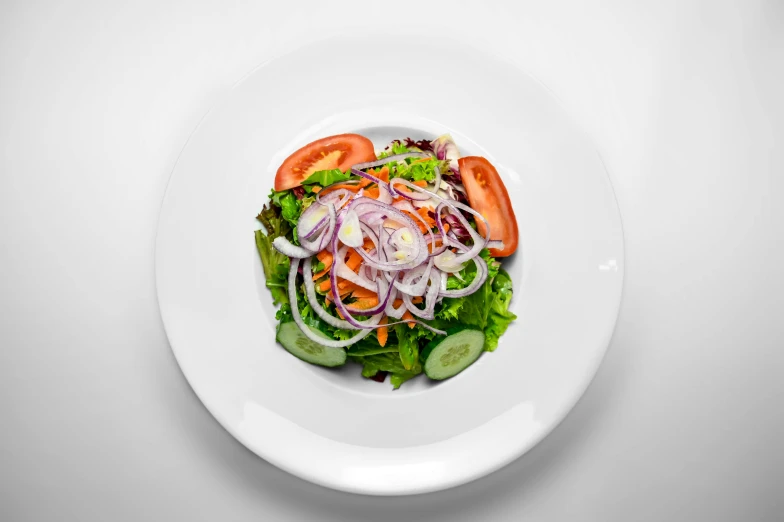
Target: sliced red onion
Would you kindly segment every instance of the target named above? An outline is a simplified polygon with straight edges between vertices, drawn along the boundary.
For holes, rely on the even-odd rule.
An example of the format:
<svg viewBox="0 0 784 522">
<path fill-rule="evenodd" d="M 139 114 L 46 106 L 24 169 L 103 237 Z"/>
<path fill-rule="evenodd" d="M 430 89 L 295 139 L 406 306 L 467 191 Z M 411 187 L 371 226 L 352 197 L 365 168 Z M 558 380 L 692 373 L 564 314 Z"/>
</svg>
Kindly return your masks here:
<svg viewBox="0 0 784 522">
<path fill-rule="evenodd" d="M 425 158 L 430 157 L 429 155 L 421 152 L 408 152 L 389 156 L 375 161 L 352 165 L 352 169 L 363 170 L 401 161 L 412 157 Z"/>
<path fill-rule="evenodd" d="M 455 253 L 450 250 L 445 250 L 444 252 L 434 257 L 435 265 L 438 269 L 448 273 L 453 273 L 460 272 L 465 267 L 465 263 L 455 263 L 456 256 Z"/>
<path fill-rule="evenodd" d="M 355 193 L 345 188 L 334 190 L 322 196 L 326 192 L 326 188 L 317 193 L 316 198 L 316 202 L 323 204 L 329 203 L 333 203 L 336 207 L 338 209 L 342 208 L 355 194 Z M 347 181 L 342 183 L 348 183 Z"/>
<path fill-rule="evenodd" d="M 487 277 L 488 271 L 487 265 L 481 257 L 477 256 L 472 259 L 476 266 L 476 273 L 473 281 L 465 288 L 457 290 L 447 290 L 443 287 L 439 292 L 439 296 L 454 298 L 457 297 L 463 297 L 474 293 L 485 281 Z"/>
<path fill-rule="evenodd" d="M 421 265 L 407 272 L 401 281 L 395 281 L 394 285 L 402 294 L 412 296 L 422 296 L 425 292 L 426 288 L 434 262 L 431 257 L 427 265 Z M 418 282 L 413 282 L 418 278 Z"/>
<path fill-rule="evenodd" d="M 412 219 L 404 213 L 394 207 L 369 198 L 363 198 L 351 203 L 352 207 L 359 204 L 372 205 L 384 210 L 397 221 L 401 222 L 412 230 L 416 231 L 415 236 L 415 246 L 412 250 L 414 258 L 410 261 L 401 263 L 397 262 L 382 261 L 372 258 L 362 248 L 356 251 L 362 256 L 366 263 L 375 268 L 384 271 L 390 271 L 404 270 L 415 267 L 422 263 L 428 256 L 427 246 L 423 235 L 419 232 L 418 228 Z"/>
<path fill-rule="evenodd" d="M 371 330 L 367 329 L 362 330 L 349 339 L 340 341 L 326 339 L 313 333 L 307 325 L 303 321 L 297 305 L 296 286 L 296 278 L 301 260 L 294 258 L 291 263 L 288 280 L 288 294 L 291 305 L 292 316 L 295 322 L 300 329 L 302 333 L 312 341 L 320 345 L 335 348 L 343 348 L 352 345 L 369 334 Z M 381 318 L 381 314 L 379 314 L 375 324 L 379 322 Z M 320 304 L 315 310 L 321 308 Z M 309 279 L 306 276 L 305 280 Z"/>
<path fill-rule="evenodd" d="M 355 211 L 349 209 L 342 212 L 338 218 L 337 231 L 338 238 L 346 245 L 355 248 L 361 247 L 364 243 L 362 232 L 360 225 L 359 219 Z"/>
<path fill-rule="evenodd" d="M 314 252 L 319 252 L 329 245 L 330 245 L 337 217 L 335 207 L 331 203 L 327 203 L 328 217 L 328 222 L 326 228 L 313 239 L 301 237 L 299 239 L 301 245 L 305 248 Z M 314 203 L 314 205 L 320 205 L 320 203 Z M 299 225 L 298 228 L 298 236 L 299 234 Z"/>
<path fill-rule="evenodd" d="M 346 305 L 346 308 L 351 312 L 357 315 L 373 315 L 379 313 L 383 313 L 386 308 L 393 290 L 393 287 L 386 282 L 382 277 L 377 280 L 378 287 L 377 287 L 379 299 L 379 304 L 373 308 L 367 309 L 358 309 L 350 305 Z"/>
<path fill-rule="evenodd" d="M 300 246 L 295 245 L 282 235 L 273 239 L 273 247 L 277 250 L 290 258 L 303 258 L 312 256 L 314 252 Z"/>
<path fill-rule="evenodd" d="M 462 204 L 455 202 L 442 202 L 436 209 L 436 224 L 442 234 L 444 234 L 444 229 L 440 217 L 440 213 L 444 208 L 448 208 L 457 218 L 461 224 L 469 233 L 473 242 L 473 246 L 469 248 L 461 244 L 455 245 L 456 242 L 450 242 L 455 246 L 461 246 L 467 248 L 467 251 L 456 256 L 453 261 L 454 264 L 461 264 L 477 256 L 487 243 L 487 239 L 483 237 L 470 226 L 464 216 L 458 211 L 454 209 L 452 205 L 457 206 Z"/>
<path fill-rule="evenodd" d="M 352 174 L 359 176 L 368 180 L 380 186 L 388 184 L 377 177 L 371 174 L 358 169 L 352 166 L 351 170 Z"/>
<path fill-rule="evenodd" d="M 415 238 L 414 239 L 414 235 L 408 227 L 402 227 L 394 232 L 390 238 L 390 243 L 399 248 L 405 248 L 409 249 L 413 247 Z"/>
<path fill-rule="evenodd" d="M 382 203 L 391 204 L 394 198 L 389 188 L 388 183 L 383 185 L 379 186 L 379 194 L 378 201 L 381 201 Z"/>
<path fill-rule="evenodd" d="M 430 238 L 431 247 L 436 248 L 435 244 L 436 240 L 431 228 L 421 215 L 420 215 L 409 201 L 399 201 L 392 205 L 396 208 L 409 212 L 421 223 L 422 223 L 427 231 Z M 416 231 L 419 231 L 418 226 Z"/>
<path fill-rule="evenodd" d="M 393 195 L 398 195 L 406 199 L 414 201 L 426 201 L 432 198 L 434 194 L 421 187 L 418 186 L 403 178 L 394 178 L 390 180 L 389 187 Z M 395 189 L 396 185 L 404 185 L 411 190 L 405 191 Z"/>
<path fill-rule="evenodd" d="M 348 251 L 349 246 L 344 246 L 339 250 L 337 255 L 334 258 L 334 269 L 337 273 L 337 276 L 347 280 L 355 284 L 371 291 L 376 291 L 377 285 L 371 281 L 367 280 L 347 267 L 345 263 L 345 257 Z"/>
<path fill-rule="evenodd" d="M 400 319 L 403 315 L 407 309 L 405 303 L 401 304 L 400 307 L 396 308 L 394 306 L 394 302 L 397 297 L 397 290 L 392 285 L 392 292 L 389 300 L 385 309 L 385 313 L 386 315 L 395 319 Z"/>
<path fill-rule="evenodd" d="M 427 278 L 423 277 L 426 283 L 429 282 L 429 285 L 425 300 L 426 305 L 424 310 L 419 309 L 413 302 L 410 295 L 403 293 L 403 300 L 407 309 L 414 315 L 421 318 L 430 320 L 434 319 L 434 311 L 435 303 L 439 294 L 440 288 L 440 273 L 436 270 L 432 270 Z"/>
<path fill-rule="evenodd" d="M 311 277 L 303 277 L 306 294 L 309 303 L 311 307 L 318 316 L 327 323 L 336 328 L 352 330 L 357 328 L 347 322 L 331 315 L 321 305 L 317 299 L 315 289 L 315 285 Z M 305 258 L 303 270 L 311 269 L 313 257 Z"/>
<path fill-rule="evenodd" d="M 300 242 L 304 239 L 311 239 L 328 223 L 329 217 L 329 210 L 327 205 L 313 203 L 303 212 L 298 221 L 297 231 Z"/>
</svg>

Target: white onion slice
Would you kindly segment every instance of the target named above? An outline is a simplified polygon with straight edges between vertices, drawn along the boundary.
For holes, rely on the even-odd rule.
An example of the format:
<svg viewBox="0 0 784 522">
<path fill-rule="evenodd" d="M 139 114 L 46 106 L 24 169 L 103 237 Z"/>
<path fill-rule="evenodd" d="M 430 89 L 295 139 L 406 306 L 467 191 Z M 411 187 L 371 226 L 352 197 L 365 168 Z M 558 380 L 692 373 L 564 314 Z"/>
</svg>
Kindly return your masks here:
<svg viewBox="0 0 784 522">
<path fill-rule="evenodd" d="M 345 245 L 356 248 L 361 247 L 364 242 L 360 225 L 359 219 L 356 212 L 349 208 L 342 216 L 342 223 L 339 223 L 338 233 L 338 237 Z"/>
<path fill-rule="evenodd" d="M 282 235 L 273 239 L 273 247 L 277 250 L 290 258 L 304 258 L 312 256 L 314 252 L 300 246 L 295 245 Z"/>
<path fill-rule="evenodd" d="M 456 256 L 455 253 L 448 249 L 434 257 L 435 261 L 435 265 L 439 270 L 450 273 L 455 273 L 459 272 L 465 267 L 465 263 L 455 263 Z"/>
<path fill-rule="evenodd" d="M 324 338 L 315 334 L 304 322 L 302 318 L 297 305 L 296 286 L 296 279 L 298 268 L 300 263 L 300 259 L 293 259 L 290 266 L 288 281 L 288 293 L 291 306 L 292 315 L 295 322 L 300 329 L 302 333 L 312 341 L 320 345 L 335 348 L 343 348 L 352 345 L 369 334 L 372 329 L 365 329 L 358 331 L 358 333 L 349 339 L 341 341 L 324 339 Z M 381 314 L 379 314 L 376 324 L 380 321 Z"/>
</svg>

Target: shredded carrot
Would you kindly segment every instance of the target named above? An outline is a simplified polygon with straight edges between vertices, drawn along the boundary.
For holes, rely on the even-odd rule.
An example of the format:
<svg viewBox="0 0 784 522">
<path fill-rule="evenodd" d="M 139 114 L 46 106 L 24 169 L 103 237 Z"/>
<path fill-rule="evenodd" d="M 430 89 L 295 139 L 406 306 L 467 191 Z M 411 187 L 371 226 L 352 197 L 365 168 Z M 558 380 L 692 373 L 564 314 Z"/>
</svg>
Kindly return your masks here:
<svg viewBox="0 0 784 522">
<path fill-rule="evenodd" d="M 357 298 L 362 298 L 377 297 L 377 293 L 362 287 L 358 287 L 351 291 L 351 296 Z"/>
<path fill-rule="evenodd" d="M 379 302 L 378 297 L 374 296 L 375 297 L 370 297 L 358 299 L 353 303 L 351 305 L 352 307 L 365 310 L 373 307 L 378 306 Z"/>
<path fill-rule="evenodd" d="M 328 267 L 314 274 L 312 278 L 314 281 L 319 279 L 323 276 L 327 274 L 329 271 L 329 267 Z"/>
<path fill-rule="evenodd" d="M 430 228 L 435 227 L 435 221 L 431 218 L 428 217 L 424 218 L 424 223 L 416 216 L 412 212 L 405 210 L 402 211 L 409 216 L 416 223 L 417 223 L 420 230 L 423 234 L 427 233 L 429 229 L 425 224 L 430 225 Z M 420 212 L 417 213 L 421 216 Z"/>
<path fill-rule="evenodd" d="M 349 259 L 346 262 L 346 266 L 353 271 L 356 272 L 361 264 L 362 258 L 354 249 L 350 249 Z"/>
<path fill-rule="evenodd" d="M 362 178 L 358 186 L 361 188 L 364 188 L 370 185 L 372 181 L 366 178 Z"/>
<path fill-rule="evenodd" d="M 325 266 L 329 266 L 332 264 L 333 260 L 333 254 L 327 251 L 327 250 L 323 250 L 319 252 L 316 255 L 320 262 L 324 263 Z"/>
<path fill-rule="evenodd" d="M 406 310 L 402 317 L 402 320 L 407 321 L 405 320 L 409 320 L 413 321 L 408 323 L 409 328 L 414 328 L 417 324 L 413 322 L 414 318 L 410 311 Z"/>
<path fill-rule="evenodd" d="M 318 185 L 314 185 L 311 189 L 313 193 L 317 193 L 321 191 L 322 189 L 322 187 Z"/>
<path fill-rule="evenodd" d="M 384 166 L 376 175 L 381 181 L 389 182 L 389 171 L 388 167 Z"/>
<path fill-rule="evenodd" d="M 326 279 L 326 280 L 321 283 L 320 283 L 318 287 L 320 291 L 324 292 L 328 291 L 331 287 L 331 283 L 330 279 Z"/>
<path fill-rule="evenodd" d="M 380 194 L 380 190 L 377 186 L 368 189 L 364 191 L 364 196 L 370 198 L 374 199 L 378 199 Z"/>
<path fill-rule="evenodd" d="M 418 181 L 414 181 L 413 184 L 419 187 L 423 188 L 427 187 L 427 182 L 424 180 L 416 180 Z"/>
<path fill-rule="evenodd" d="M 375 246 L 370 238 L 365 238 L 363 245 L 363 250 L 368 251 L 372 250 Z"/>
<path fill-rule="evenodd" d="M 377 336 L 380 347 L 384 347 L 388 339 L 388 329 L 387 325 L 377 329 Z M 388 319 L 385 315 L 378 324 L 385 325 L 388 323 Z"/>
</svg>

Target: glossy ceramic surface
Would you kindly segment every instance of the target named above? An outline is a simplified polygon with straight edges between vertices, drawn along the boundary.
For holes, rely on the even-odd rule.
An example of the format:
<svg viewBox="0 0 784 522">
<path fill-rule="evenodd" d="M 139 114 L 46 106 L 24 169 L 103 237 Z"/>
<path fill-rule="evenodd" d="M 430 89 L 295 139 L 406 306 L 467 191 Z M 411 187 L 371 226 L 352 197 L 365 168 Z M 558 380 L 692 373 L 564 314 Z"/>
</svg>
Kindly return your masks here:
<svg viewBox="0 0 784 522">
<path fill-rule="evenodd" d="M 403 42 L 346 38 L 303 48 L 261 66 L 237 85 L 228 98 L 207 115 L 184 148 L 170 180 L 160 218 L 156 257 L 158 296 L 167 334 L 183 373 L 207 408 L 228 431 L 262 458 L 300 477 L 332 488 L 361 493 L 387 495 L 422 493 L 465 483 L 505 465 L 532 447 L 568 413 L 593 377 L 611 337 L 621 297 L 624 258 L 621 222 L 611 185 L 597 151 L 540 83 L 504 62 L 460 44 L 416 38 Z M 496 350 L 453 379 L 434 385 L 422 377 L 398 390 L 359 377 L 360 367 L 351 364 L 337 371 L 310 366 L 291 356 L 274 342 L 276 320 L 253 241 L 254 217 L 267 198 L 277 166 L 292 150 L 314 139 L 342 131 L 368 135 L 379 148 L 395 137 L 431 138 L 450 131 L 463 154 L 483 154 L 498 168 L 512 198 L 520 231 L 520 250 L 504 264 L 515 282 L 512 309 L 518 316 Z M 439 56 L 439 66 L 402 74 L 372 64 L 397 63 L 401 56 L 417 55 L 423 48 Z M 477 74 L 459 77 L 447 71 L 478 70 Z"/>
</svg>

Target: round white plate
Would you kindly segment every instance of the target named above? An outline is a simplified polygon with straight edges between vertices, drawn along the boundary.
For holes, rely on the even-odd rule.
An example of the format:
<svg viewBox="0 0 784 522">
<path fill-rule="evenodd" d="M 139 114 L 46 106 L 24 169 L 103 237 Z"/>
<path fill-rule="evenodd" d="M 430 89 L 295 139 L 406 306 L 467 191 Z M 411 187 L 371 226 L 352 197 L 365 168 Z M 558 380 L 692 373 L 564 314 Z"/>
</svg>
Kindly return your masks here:
<svg viewBox="0 0 784 522">
<path fill-rule="evenodd" d="M 621 296 L 624 261 L 621 221 L 612 188 L 598 152 L 541 84 L 508 64 L 456 43 L 409 37 L 402 41 L 379 38 L 348 38 L 306 47 L 261 66 L 234 88 L 230 95 L 204 118 L 180 156 L 169 183 L 160 217 L 156 257 L 158 297 L 167 334 L 182 371 L 206 407 L 231 434 L 264 459 L 304 479 L 341 490 L 382 495 L 421 493 L 458 485 L 488 474 L 523 454 L 558 424 L 584 392 L 605 352 L 613 330 Z M 450 131 L 463 154 L 485 155 L 498 169 L 511 195 L 521 234 L 520 251 L 504 264 L 514 281 L 513 311 L 520 317 L 502 338 L 499 348 L 456 377 L 435 385 L 420 377 L 398 389 L 361 378 L 359 366 L 351 364 L 337 371 L 315 367 L 296 359 L 275 343 L 274 311 L 254 245 L 255 215 L 266 201 L 278 165 L 292 151 L 313 139 L 342 132 L 358 132 L 371 138 L 380 149 L 393 137 L 431 138 Z"/>
</svg>

